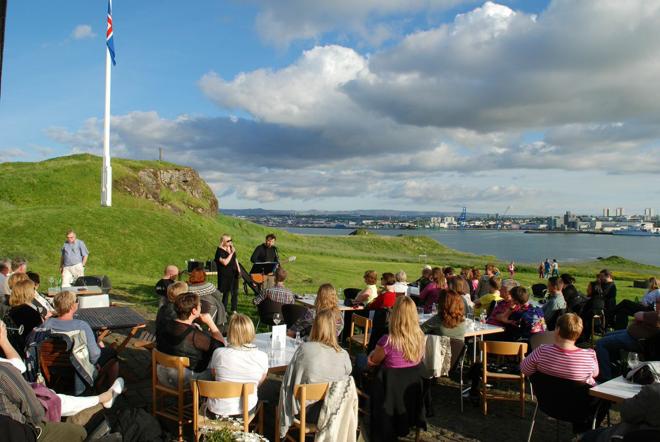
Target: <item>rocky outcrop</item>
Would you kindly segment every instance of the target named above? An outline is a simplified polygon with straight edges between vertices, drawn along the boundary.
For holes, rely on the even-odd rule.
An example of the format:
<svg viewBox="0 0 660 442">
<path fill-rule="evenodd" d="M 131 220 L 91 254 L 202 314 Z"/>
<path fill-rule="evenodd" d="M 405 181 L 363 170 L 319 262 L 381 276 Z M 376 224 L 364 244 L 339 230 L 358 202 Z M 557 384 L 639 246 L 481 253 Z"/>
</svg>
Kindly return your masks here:
<svg viewBox="0 0 660 442">
<path fill-rule="evenodd" d="M 156 202 L 162 206 L 179 213 L 189 209 L 196 213 L 215 216 L 218 212 L 218 201 L 212 191 L 204 180 L 200 178 L 197 172 L 191 168 L 144 168 L 137 171 L 133 174 L 120 178 L 116 183 L 117 188 L 133 196 Z"/>
</svg>

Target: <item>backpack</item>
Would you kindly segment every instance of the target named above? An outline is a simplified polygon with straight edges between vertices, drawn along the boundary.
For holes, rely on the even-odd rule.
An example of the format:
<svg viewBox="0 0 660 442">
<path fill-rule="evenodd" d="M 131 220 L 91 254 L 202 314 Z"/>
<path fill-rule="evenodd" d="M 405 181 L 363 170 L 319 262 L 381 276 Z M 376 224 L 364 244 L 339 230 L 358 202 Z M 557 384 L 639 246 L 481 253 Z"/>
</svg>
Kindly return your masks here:
<svg viewBox="0 0 660 442">
<path fill-rule="evenodd" d="M 51 336 L 51 329 L 34 328 L 30 334 L 25 338 L 25 348 L 24 361 L 27 369 L 23 375 L 28 383 L 38 382 L 43 383 L 43 379 L 40 366 L 39 357 L 39 345 L 43 341 Z"/>
<path fill-rule="evenodd" d="M 164 433 L 158 420 L 144 409 L 140 408 L 129 408 L 119 411 L 117 414 L 108 416 L 112 432 L 117 432 L 121 433 L 124 442 L 160 442 L 170 440 L 168 432 Z"/>
</svg>

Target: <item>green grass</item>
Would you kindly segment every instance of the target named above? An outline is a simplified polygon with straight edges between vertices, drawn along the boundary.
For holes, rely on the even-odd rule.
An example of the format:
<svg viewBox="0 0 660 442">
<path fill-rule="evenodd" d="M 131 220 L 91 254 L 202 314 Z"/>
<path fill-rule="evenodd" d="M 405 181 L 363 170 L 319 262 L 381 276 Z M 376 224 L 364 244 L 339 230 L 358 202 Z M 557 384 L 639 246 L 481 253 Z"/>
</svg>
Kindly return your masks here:
<svg viewBox="0 0 660 442">
<path fill-rule="evenodd" d="M 452 250 L 427 237 L 414 236 L 390 237 L 376 235 L 336 236 L 303 236 L 261 226 L 231 217 L 199 215 L 186 207 L 209 208 L 212 196 L 211 190 L 202 183 L 202 198 L 194 198 L 183 192 L 163 191 L 160 197 L 178 211 L 161 207 L 157 202 L 131 196 L 116 185 L 111 208 L 99 208 L 101 158 L 89 155 L 76 155 L 35 163 L 0 163 L 0 208 L 3 214 L 3 239 L 0 245 L 0 256 L 25 256 L 31 269 L 40 273 L 44 282 L 57 275 L 60 249 L 67 229 L 72 227 L 86 243 L 90 251 L 87 274 L 107 274 L 112 280 L 115 294 L 123 298 L 146 306 L 154 300 L 153 287 L 166 264 L 173 263 L 182 267 L 188 258 L 203 260 L 213 258 L 220 234 L 229 233 L 233 237 L 242 263 L 247 266 L 251 252 L 271 230 L 276 233 L 282 258 L 296 256 L 296 261 L 286 265 L 289 275 L 288 285 L 298 292 L 311 293 L 322 283 L 331 281 L 337 288 L 362 287 L 362 273 L 369 268 L 380 272 L 405 270 L 411 280 L 416 279 L 422 266 L 418 255 L 427 255 L 426 261 L 432 265 L 460 267 L 496 262 L 504 272 L 507 263 L 496 261 L 493 257 L 473 255 Z M 660 274 L 660 268 L 613 257 L 606 260 L 578 263 L 562 267 L 561 271 L 576 274 L 578 288 L 582 290 L 600 269 L 606 267 L 614 271 L 621 299 L 641 296 L 644 290 L 632 288 L 632 280 Z M 182 168 L 174 164 L 113 159 L 114 181 L 134 180 L 142 168 Z M 536 266 L 521 264 L 517 278 L 527 286 L 537 282 Z M 249 298 L 241 296 L 241 310 L 254 314 Z"/>
</svg>

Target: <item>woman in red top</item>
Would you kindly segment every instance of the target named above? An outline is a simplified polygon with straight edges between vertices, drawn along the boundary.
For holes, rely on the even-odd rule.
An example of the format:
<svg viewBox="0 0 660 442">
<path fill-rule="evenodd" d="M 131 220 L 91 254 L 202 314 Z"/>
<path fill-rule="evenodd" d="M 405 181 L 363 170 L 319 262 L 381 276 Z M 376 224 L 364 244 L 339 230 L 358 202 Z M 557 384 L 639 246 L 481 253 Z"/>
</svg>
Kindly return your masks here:
<svg viewBox="0 0 660 442">
<path fill-rule="evenodd" d="M 393 307 L 396 299 L 396 294 L 394 290 L 394 285 L 396 281 L 394 273 L 387 272 L 382 274 L 381 281 L 383 288 L 377 298 L 367 305 L 365 309 L 372 310 Z"/>
</svg>

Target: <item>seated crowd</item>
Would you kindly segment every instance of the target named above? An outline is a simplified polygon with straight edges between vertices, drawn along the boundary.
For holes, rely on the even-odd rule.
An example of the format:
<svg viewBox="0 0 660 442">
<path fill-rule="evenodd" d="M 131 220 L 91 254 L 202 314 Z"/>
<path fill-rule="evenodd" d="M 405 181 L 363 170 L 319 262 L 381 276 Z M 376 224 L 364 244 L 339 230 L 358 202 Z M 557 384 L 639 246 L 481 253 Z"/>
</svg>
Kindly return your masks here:
<svg viewBox="0 0 660 442">
<path fill-rule="evenodd" d="M 340 300 L 332 283 L 320 284 L 313 306 L 286 327 L 288 336 L 296 339 L 297 347 L 280 380 L 269 378 L 270 355 L 255 346 L 256 330 L 251 318 L 239 312 L 227 315 L 220 292 L 208 281 L 203 269 L 192 269 L 186 282 L 178 281 L 178 268 L 169 265 L 155 287 L 161 302 L 156 316 L 155 349 L 165 355 L 186 357 L 190 362 L 183 379 L 188 386 L 196 379 L 255 384 L 246 404 L 252 416 L 260 399 L 276 405 L 277 431 L 283 438 L 302 412 L 296 400 L 296 384 L 333 383 L 324 400 L 303 404 L 307 423 L 314 423 L 319 431 L 329 431 L 331 440 L 353 440 L 357 426 L 357 385 L 372 396 L 370 430 L 377 440 L 393 440 L 406 434 L 410 427 L 423 425 L 427 387 L 425 362 L 428 358 L 427 335 L 463 340 L 479 327 L 475 319 L 504 331 L 483 336 L 486 341 L 531 342 L 536 334 L 554 330 L 553 343 L 532 348 L 519 367 L 524 376 L 540 374 L 593 386 L 616 375 L 615 363 L 621 359 L 621 351 L 643 352 L 646 341 L 660 336 L 660 318 L 656 308 L 660 293 L 656 278 L 649 279 L 649 289 L 640 303 L 626 301 L 616 304 L 616 287 L 611 273 L 605 268 L 581 295 L 571 274 L 549 277 L 543 300 L 531 300 L 529 291 L 512 278 L 503 279 L 495 265 L 487 264 L 482 275 L 477 268 L 424 267 L 418 280 L 410 284 L 405 272 L 377 274 L 373 269 L 363 273 L 364 287 L 354 291 L 355 296 Z M 27 263 L 0 261 L 0 289 L 7 299 L 2 304 L 2 318 L 13 328 L 21 326 L 25 332 L 9 334 L 3 322 L 0 326 L 0 345 L 5 357 L 0 359 L 0 414 L 4 428 L 22 432 L 26 425 L 40 433 L 39 440 L 84 440 L 85 430 L 76 424 L 60 423 L 59 419 L 100 405 L 108 408 L 123 390 L 123 380 L 118 377 L 119 362 L 115 350 L 98 339 L 89 324 L 74 317 L 79 307 L 74 292 L 60 291 L 51 303 L 38 293 L 39 275 L 27 273 Z M 76 369 L 73 396 L 51 392 L 62 403 L 60 415 L 53 421 L 45 413 L 21 373 L 26 371 L 26 349 L 39 330 L 73 334 L 87 345 L 86 360 Z M 353 357 L 341 347 L 354 314 L 374 321 L 372 340 L 364 352 Z M 287 272 L 281 265 L 275 272 L 274 285 L 261 291 L 253 300 L 257 307 L 267 300 L 277 306 L 295 303 L 295 294 L 285 286 Z M 244 406 L 239 398 L 210 399 L 203 408 L 206 418 L 240 417 Z M 638 409 L 640 400 L 660 399 L 660 389 L 644 389 L 644 398 L 634 398 L 622 420 L 649 419 Z M 156 371 L 158 382 L 174 388 L 178 385 L 178 371 L 158 364 Z M 409 419 L 398 420 L 384 405 L 395 395 L 400 395 Z M 83 396 L 100 372 L 105 374 L 111 387 L 99 395 Z M 582 433 L 589 429 L 586 420 L 596 414 L 596 407 L 575 418 L 574 431 Z M 601 332 L 612 326 L 618 328 L 596 341 L 595 350 L 583 347 L 592 340 L 592 331 Z M 478 396 L 479 367 L 474 360 L 472 393 Z M 597 440 L 610 434 L 602 430 L 584 434 L 585 440 Z M 329 415 L 341 415 L 345 428 L 338 428 Z M 378 317 L 385 319 L 376 327 Z"/>
</svg>

